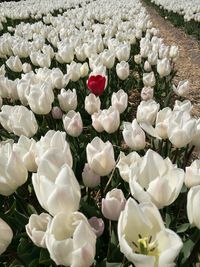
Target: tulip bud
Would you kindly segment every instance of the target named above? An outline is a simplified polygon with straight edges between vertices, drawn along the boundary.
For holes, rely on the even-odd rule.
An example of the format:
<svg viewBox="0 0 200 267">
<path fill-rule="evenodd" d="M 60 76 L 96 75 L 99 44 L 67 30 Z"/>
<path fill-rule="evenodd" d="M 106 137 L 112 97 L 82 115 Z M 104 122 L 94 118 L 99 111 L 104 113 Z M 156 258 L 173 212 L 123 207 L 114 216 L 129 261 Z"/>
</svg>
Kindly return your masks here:
<svg viewBox="0 0 200 267">
<path fill-rule="evenodd" d="M 150 72 L 152 69 L 150 63 L 147 61 L 145 61 L 144 65 L 144 69 L 145 71 Z"/>
<path fill-rule="evenodd" d="M 196 226 L 199 230 L 200 228 L 200 216 L 199 212 L 197 212 L 199 208 L 200 202 L 200 185 L 195 186 L 191 187 L 188 193 L 187 198 L 187 213 L 188 219 L 190 223 L 190 224 Z"/>
<path fill-rule="evenodd" d="M 112 144 L 108 141 L 104 143 L 99 137 L 95 137 L 92 141 L 92 142 L 88 144 L 86 148 L 87 160 L 90 168 L 97 174 L 101 176 L 105 176 L 109 174 L 115 166 L 114 151 Z"/>
<path fill-rule="evenodd" d="M 144 149 L 144 148 L 146 144 L 145 138 L 145 134 L 144 132 L 137 122 L 137 121 L 135 118 L 132 123 L 126 122 L 124 124 L 123 137 L 125 142 L 128 146 L 134 150 L 139 150 Z"/>
<path fill-rule="evenodd" d="M 185 181 L 185 185 L 189 188 L 193 187 L 194 186 L 200 185 L 200 160 L 197 160 L 193 161 L 191 165 L 187 167 L 186 166 Z"/>
<path fill-rule="evenodd" d="M 98 237 L 102 235 L 104 231 L 104 221 L 100 218 L 94 217 L 90 217 L 92 218 L 88 219 L 88 221 L 93 231 L 96 235 Z"/>
<path fill-rule="evenodd" d="M 147 101 L 141 101 L 141 102 L 138 107 L 136 116 L 137 120 L 139 123 L 144 122 L 148 122 L 153 125 L 155 121 L 160 105 L 153 100 L 151 99 Z"/>
<path fill-rule="evenodd" d="M 111 101 L 113 107 L 118 110 L 120 114 L 124 112 L 128 105 L 128 97 L 127 93 L 123 92 L 125 91 L 121 89 L 119 91 L 115 93 L 115 92 L 112 94 Z"/>
<path fill-rule="evenodd" d="M 4 220 L 0 218 L 0 255 L 5 252 L 7 248 L 11 242 L 13 237 L 13 233 L 11 228 L 10 227 Z"/>
<path fill-rule="evenodd" d="M 87 86 L 90 91 L 97 96 L 103 95 L 101 94 L 103 93 L 106 86 L 107 78 L 105 76 L 99 75 L 95 75 L 97 76 L 91 75 L 93 76 L 90 76 L 87 82 Z"/>
<path fill-rule="evenodd" d="M 78 104 L 77 100 L 77 96 L 76 91 L 75 89 L 71 90 L 69 89 L 66 91 L 65 89 L 61 89 L 61 91 L 59 95 L 58 94 L 58 99 L 60 107 L 63 111 L 67 112 L 71 110 L 75 110 L 76 109 Z"/>
<path fill-rule="evenodd" d="M 51 113 L 52 113 L 52 117 L 57 120 L 62 118 L 63 114 L 62 110 L 57 106 L 55 106 L 54 108 L 53 106 Z"/>
<path fill-rule="evenodd" d="M 171 70 L 171 68 L 170 61 L 166 58 L 161 59 L 163 60 L 158 60 L 157 67 L 157 72 L 159 73 L 160 77 L 164 77 L 170 74 Z"/>
<path fill-rule="evenodd" d="M 109 191 L 106 195 L 106 197 L 102 199 L 102 213 L 104 216 L 106 218 L 110 220 L 117 221 L 119 218 L 121 212 L 124 208 L 126 203 L 126 200 L 123 193 L 121 189 L 114 188 L 113 190 Z"/>
<path fill-rule="evenodd" d="M 91 188 L 95 187 L 100 184 L 100 176 L 96 174 L 93 170 L 91 170 L 88 164 L 85 164 L 84 169 L 82 173 L 82 177 L 84 185 L 87 187 L 91 187 Z"/>
<path fill-rule="evenodd" d="M 80 70 L 81 78 L 86 77 L 88 75 L 89 69 L 88 64 L 86 61 L 80 68 Z"/>
<path fill-rule="evenodd" d="M 29 219 L 29 221 L 25 228 L 26 228 L 26 231 L 29 237 L 35 245 L 39 247 L 46 248 L 45 239 L 47 227 L 48 223 L 50 222 L 52 218 L 49 214 L 45 213 L 41 213 L 40 215 L 32 214 Z"/>
<path fill-rule="evenodd" d="M 31 72 L 32 68 L 30 64 L 29 63 L 25 63 L 22 65 L 22 69 L 24 73 L 26 73 Z"/>
<path fill-rule="evenodd" d="M 71 136 L 76 137 L 77 137 L 82 133 L 83 129 L 83 124 L 81 116 L 79 112 L 75 112 L 74 110 L 70 110 L 67 114 L 63 116 L 63 122 L 65 131 Z"/>
<path fill-rule="evenodd" d="M 153 88 L 149 87 L 143 87 L 141 92 L 141 96 L 142 100 L 146 101 L 152 99 L 153 98 L 154 90 Z"/>
<path fill-rule="evenodd" d="M 34 113 L 30 110 L 23 106 L 19 106 L 15 105 L 16 106 L 3 105 L 1 109 L 0 116 L 0 122 L 5 129 L 9 132 L 13 132 L 16 136 L 24 135 L 28 137 L 32 137 L 37 131 L 38 130 L 38 126 Z"/>
<path fill-rule="evenodd" d="M 140 54 L 134 56 L 134 60 L 136 64 L 141 64 L 141 62 L 142 58 Z"/>
<path fill-rule="evenodd" d="M 154 87 L 156 83 L 155 77 L 153 72 L 149 72 L 151 73 L 144 73 L 143 76 L 143 82 L 145 87 Z"/>
<path fill-rule="evenodd" d="M 28 174 L 27 170 L 20 157 L 13 149 L 13 148 L 12 144 L 8 143 L 0 145 L 0 162 L 2 162 L 1 168 L 0 193 L 0 194 L 4 196 L 8 196 L 15 192 L 17 188 L 24 184 L 27 180 L 28 176 Z"/>
<path fill-rule="evenodd" d="M 118 75 L 119 79 L 124 80 L 128 77 L 130 72 L 129 70 L 129 66 L 128 62 L 122 61 L 116 65 L 116 69 L 117 77 Z"/>
<path fill-rule="evenodd" d="M 173 84 L 173 90 L 178 96 L 185 97 L 188 93 L 190 88 L 189 85 L 189 81 L 187 80 L 183 80 L 182 82 L 181 80 L 176 88 Z"/>
<path fill-rule="evenodd" d="M 97 132 L 99 132 L 99 133 L 104 131 L 104 127 L 102 126 L 101 117 L 102 111 L 100 110 L 97 112 L 93 113 L 91 117 L 92 117 L 92 125 Z"/>
<path fill-rule="evenodd" d="M 90 95 L 89 93 L 89 95 L 85 97 L 85 110 L 91 115 L 100 110 L 101 102 L 100 103 L 100 98 L 95 96 L 95 95 L 91 93 Z"/>
</svg>

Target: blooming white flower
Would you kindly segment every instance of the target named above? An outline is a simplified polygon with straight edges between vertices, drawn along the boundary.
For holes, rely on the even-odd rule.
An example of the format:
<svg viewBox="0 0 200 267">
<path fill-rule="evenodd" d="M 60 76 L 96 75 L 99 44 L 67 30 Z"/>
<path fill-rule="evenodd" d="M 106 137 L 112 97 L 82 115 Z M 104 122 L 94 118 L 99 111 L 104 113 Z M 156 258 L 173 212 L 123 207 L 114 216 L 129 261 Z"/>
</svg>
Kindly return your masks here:
<svg viewBox="0 0 200 267">
<path fill-rule="evenodd" d="M 30 216 L 28 224 L 25 226 L 26 230 L 26 232 L 29 237 L 33 242 L 36 246 L 46 248 L 45 240 L 47 227 L 48 223 L 52 220 L 52 218 L 49 214 L 45 213 L 41 213 L 40 215 L 34 214 L 33 214 Z"/>
<path fill-rule="evenodd" d="M 55 262 L 58 265 L 70 266 L 75 267 L 87 267 L 91 266 L 94 260 L 95 254 L 96 236 L 93 231 L 86 218 L 82 213 L 78 212 L 62 212 L 57 214 L 48 225 L 46 237 L 46 245 L 51 257 Z"/>
<path fill-rule="evenodd" d="M 164 223 L 158 210 L 152 203 L 137 204 L 134 199 L 129 198 L 126 204 L 124 211 L 122 211 L 118 222 L 118 235 L 120 247 L 121 252 L 125 255 L 127 259 L 133 263 L 137 267 L 145 266 L 152 267 L 174 266 L 174 262 L 182 247 L 182 242 L 179 236 L 174 232 L 169 229 L 165 228 Z M 134 231 L 132 231 L 132 227 L 134 224 Z"/>
</svg>

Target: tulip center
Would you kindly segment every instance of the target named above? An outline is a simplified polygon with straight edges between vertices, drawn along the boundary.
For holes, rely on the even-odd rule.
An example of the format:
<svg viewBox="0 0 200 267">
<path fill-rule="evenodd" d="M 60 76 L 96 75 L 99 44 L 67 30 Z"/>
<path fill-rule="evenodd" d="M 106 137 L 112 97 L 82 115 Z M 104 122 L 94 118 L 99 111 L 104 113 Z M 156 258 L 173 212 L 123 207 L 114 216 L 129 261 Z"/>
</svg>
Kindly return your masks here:
<svg viewBox="0 0 200 267">
<path fill-rule="evenodd" d="M 133 242 L 132 242 L 134 246 L 135 253 L 146 255 L 152 256 L 156 257 L 156 261 L 158 260 L 159 254 L 158 245 L 156 240 L 152 242 L 152 236 L 148 237 L 143 237 L 143 239 L 141 235 L 139 235 L 139 239 L 137 240 L 137 244 Z"/>
</svg>

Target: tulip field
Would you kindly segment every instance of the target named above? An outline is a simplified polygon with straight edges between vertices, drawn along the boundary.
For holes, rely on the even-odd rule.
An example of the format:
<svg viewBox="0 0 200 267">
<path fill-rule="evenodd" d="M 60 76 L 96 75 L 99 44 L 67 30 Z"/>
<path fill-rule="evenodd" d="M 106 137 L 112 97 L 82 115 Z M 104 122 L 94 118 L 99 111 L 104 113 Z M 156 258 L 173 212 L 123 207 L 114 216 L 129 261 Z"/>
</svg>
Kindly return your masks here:
<svg viewBox="0 0 200 267">
<path fill-rule="evenodd" d="M 200 22 L 200 4 L 198 0 L 185 1 L 139 0 L 26 0 L 15 2 L 0 2 L 0 266 L 13 267 L 41 267 L 45 266 L 94 267 L 198 267 L 200 255 L 200 161 L 198 157 L 200 146 L 200 118 L 192 115 L 193 104 L 187 98 L 191 83 L 185 78 L 174 82 L 177 73 L 176 64 L 180 54 L 178 45 L 165 45 L 164 36 L 160 36 L 159 29 L 155 28 L 145 7 L 144 2 L 170 15 L 174 7 L 173 13 L 198 26 Z"/>
</svg>

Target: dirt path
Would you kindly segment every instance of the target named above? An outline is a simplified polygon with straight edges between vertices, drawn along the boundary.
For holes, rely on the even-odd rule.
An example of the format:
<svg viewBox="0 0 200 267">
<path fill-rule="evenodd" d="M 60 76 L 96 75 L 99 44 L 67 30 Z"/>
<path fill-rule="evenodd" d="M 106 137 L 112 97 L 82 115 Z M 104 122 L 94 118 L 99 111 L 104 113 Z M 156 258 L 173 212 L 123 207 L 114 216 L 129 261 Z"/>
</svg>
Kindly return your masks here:
<svg viewBox="0 0 200 267">
<path fill-rule="evenodd" d="M 164 43 L 167 45 L 178 45 L 180 51 L 180 55 L 178 60 L 176 63 L 176 68 L 178 71 L 174 81 L 176 85 L 180 80 L 188 79 L 190 82 L 190 86 L 191 88 L 188 97 L 192 102 L 194 106 L 194 115 L 200 117 L 200 47 L 196 39 L 188 35 L 183 31 L 179 28 L 174 27 L 171 23 L 160 16 L 154 9 L 143 2 L 143 5 L 147 10 L 153 23 L 153 26 L 159 29 L 161 37 L 164 38 Z"/>
</svg>

